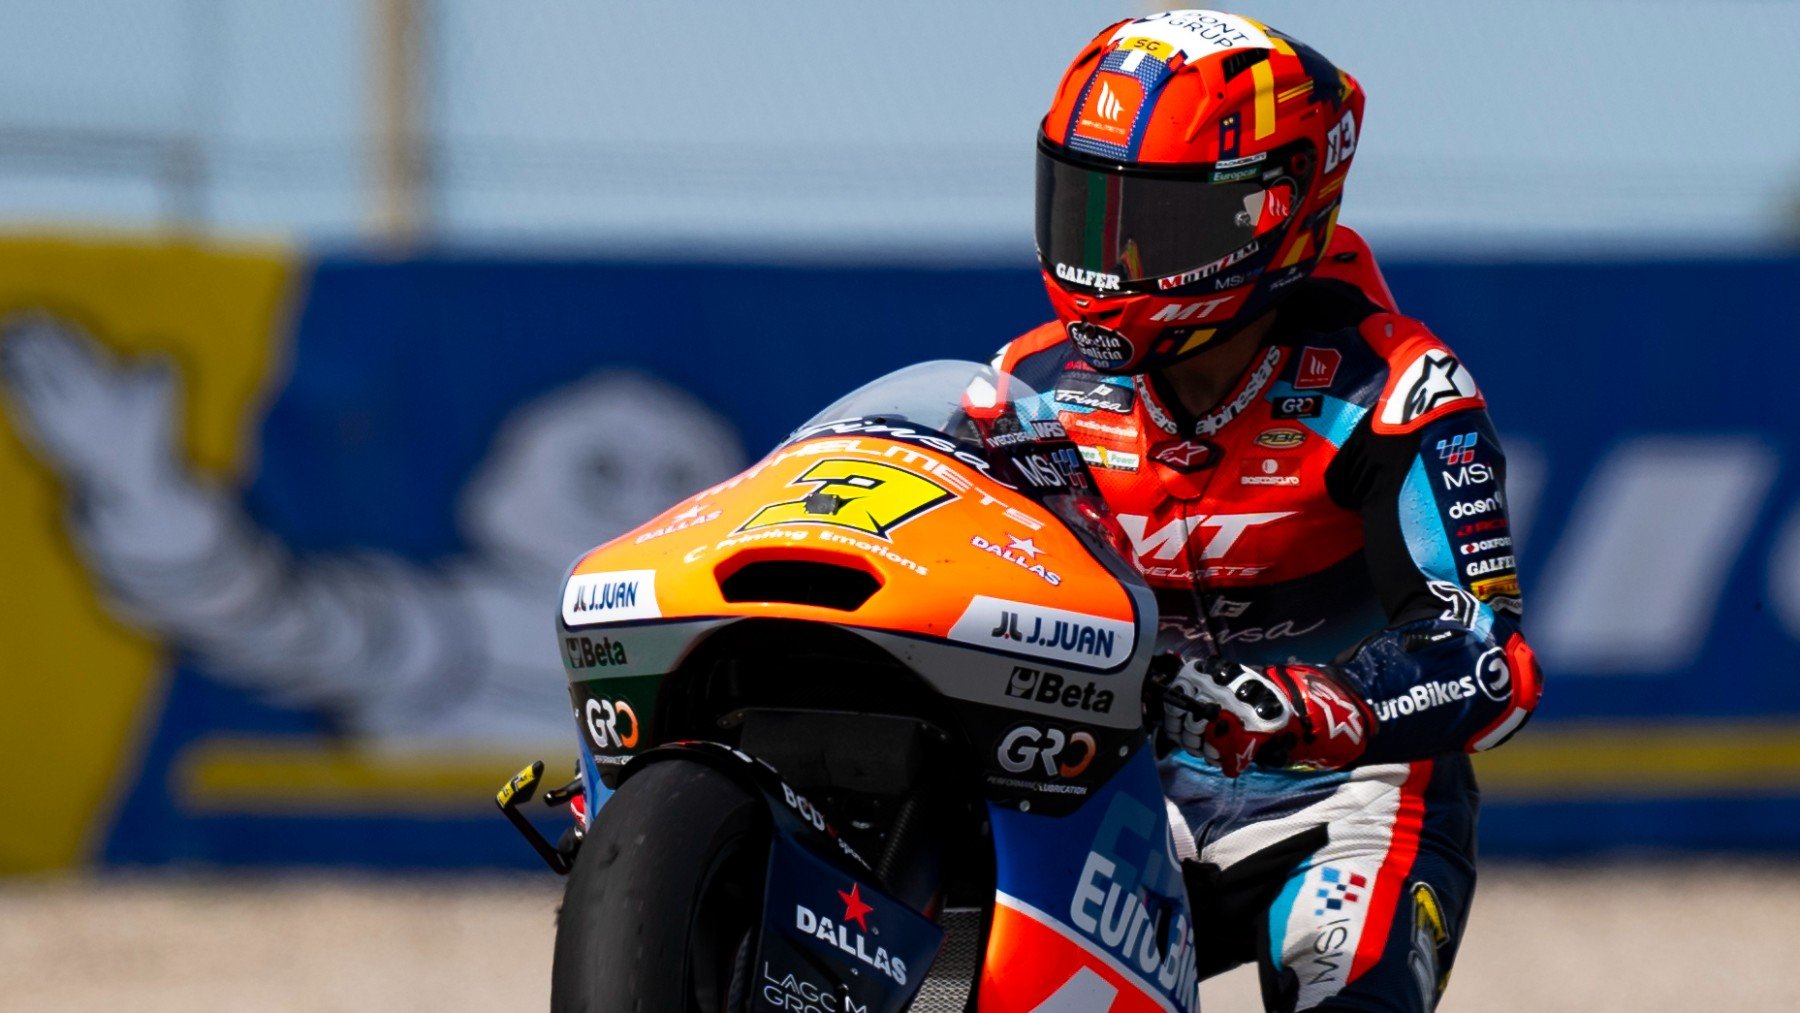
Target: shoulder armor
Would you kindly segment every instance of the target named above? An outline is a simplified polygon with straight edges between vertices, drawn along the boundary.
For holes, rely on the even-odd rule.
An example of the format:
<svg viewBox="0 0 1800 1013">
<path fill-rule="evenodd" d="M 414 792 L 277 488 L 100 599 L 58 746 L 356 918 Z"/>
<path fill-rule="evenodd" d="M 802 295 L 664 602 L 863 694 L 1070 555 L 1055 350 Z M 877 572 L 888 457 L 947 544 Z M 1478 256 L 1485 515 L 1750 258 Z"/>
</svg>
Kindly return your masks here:
<svg viewBox="0 0 1800 1013">
<path fill-rule="evenodd" d="M 1390 312 L 1398 312 L 1397 304 L 1372 251 L 1365 240 L 1350 227 L 1340 224 L 1333 228 L 1325 252 L 1313 274 L 1318 279 L 1340 281 L 1355 287 L 1380 308 Z"/>
<path fill-rule="evenodd" d="M 1440 418 L 1459 411 L 1485 407 L 1486 402 L 1472 376 L 1457 356 L 1421 322 L 1396 314 L 1376 314 L 1363 322 L 1360 335 L 1388 366 L 1388 376 L 1372 412 L 1371 426 L 1378 435 L 1393 435 L 1412 432 Z"/>
<path fill-rule="evenodd" d="M 1066 336 L 1064 327 L 1056 321 L 1051 321 L 1035 327 L 1002 347 L 993 362 L 996 367 L 1010 371 L 1025 358 L 1050 349 L 1064 341 Z"/>
<path fill-rule="evenodd" d="M 1058 322 L 1052 321 L 1035 328 L 1003 346 L 992 362 L 995 367 L 1017 377 L 1035 389 L 1042 391 L 1051 389 L 1056 379 L 1065 369 L 1067 363 L 1077 355 L 1067 339 L 1065 328 Z"/>
</svg>

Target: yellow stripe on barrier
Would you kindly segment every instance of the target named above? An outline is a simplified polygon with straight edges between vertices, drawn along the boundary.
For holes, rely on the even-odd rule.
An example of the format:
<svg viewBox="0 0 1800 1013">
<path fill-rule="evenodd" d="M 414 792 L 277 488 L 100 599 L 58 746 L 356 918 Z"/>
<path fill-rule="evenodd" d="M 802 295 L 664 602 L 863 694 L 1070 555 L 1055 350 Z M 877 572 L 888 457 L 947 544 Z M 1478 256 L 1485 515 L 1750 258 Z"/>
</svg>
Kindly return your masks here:
<svg viewBox="0 0 1800 1013">
<path fill-rule="evenodd" d="M 1474 759 L 1484 796 L 1512 801 L 1551 801 L 1600 798 L 1688 797 L 1723 794 L 1800 794 L 1800 724 L 1789 722 L 1694 722 L 1674 724 L 1586 724 L 1528 728 L 1514 741 Z"/>
<path fill-rule="evenodd" d="M 1506 801 L 1569 801 L 1614 798 L 1639 799 L 1734 794 L 1800 794 L 1800 723 L 1605 724 L 1528 728 L 1518 740 L 1474 758 L 1484 797 Z M 570 746 L 563 742 L 506 752 L 424 750 L 404 753 L 367 751 L 339 745 L 220 738 L 200 742 L 180 756 L 172 776 L 180 807 L 195 812 L 314 814 L 390 812 L 448 813 L 486 810 L 495 790 L 523 760 L 548 756 L 559 775 Z"/>
<path fill-rule="evenodd" d="M 177 803 L 184 811 L 305 815 L 393 813 L 467 814 L 491 809 L 495 792 L 524 761 L 548 757 L 546 781 L 559 785 L 573 772 L 572 744 L 565 741 L 506 751 L 452 751 L 440 748 L 406 752 L 363 750 L 343 745 L 271 740 L 213 738 L 196 744 L 179 756 L 171 777 Z"/>
</svg>

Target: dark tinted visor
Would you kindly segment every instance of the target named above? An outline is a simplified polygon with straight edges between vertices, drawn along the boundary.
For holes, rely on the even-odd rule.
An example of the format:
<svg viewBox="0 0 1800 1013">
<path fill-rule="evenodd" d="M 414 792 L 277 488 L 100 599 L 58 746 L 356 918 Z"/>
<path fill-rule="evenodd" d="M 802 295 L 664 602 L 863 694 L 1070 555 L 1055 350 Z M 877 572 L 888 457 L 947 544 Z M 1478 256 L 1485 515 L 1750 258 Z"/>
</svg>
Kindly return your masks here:
<svg viewBox="0 0 1800 1013">
<path fill-rule="evenodd" d="M 1259 252 L 1261 238 L 1275 232 L 1291 215 L 1305 182 L 1290 171 L 1309 162 L 1294 152 L 1276 152 L 1252 163 L 1186 166 L 1171 170 L 1099 162 L 1056 150 L 1040 136 L 1037 163 L 1036 245 L 1042 262 L 1068 289 L 1102 293 L 1132 291 L 1170 291 L 1199 281 Z"/>
</svg>

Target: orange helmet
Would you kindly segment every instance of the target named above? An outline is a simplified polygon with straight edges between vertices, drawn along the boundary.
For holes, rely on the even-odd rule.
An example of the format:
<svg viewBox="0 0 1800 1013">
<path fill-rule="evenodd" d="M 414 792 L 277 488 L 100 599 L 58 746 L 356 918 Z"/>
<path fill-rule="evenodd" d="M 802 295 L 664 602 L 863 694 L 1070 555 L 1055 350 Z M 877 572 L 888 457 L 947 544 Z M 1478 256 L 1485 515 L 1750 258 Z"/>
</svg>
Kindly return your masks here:
<svg viewBox="0 0 1800 1013">
<path fill-rule="evenodd" d="M 1077 350 L 1097 370 L 1108 373 L 1142 373 L 1192 355 L 1254 320 L 1314 268 L 1328 240 L 1361 124 L 1364 94 L 1352 78 L 1304 44 L 1249 18 L 1207 10 L 1176 10 L 1118 23 L 1102 31 L 1066 70 L 1038 137 L 1036 243 L 1048 293 Z"/>
</svg>

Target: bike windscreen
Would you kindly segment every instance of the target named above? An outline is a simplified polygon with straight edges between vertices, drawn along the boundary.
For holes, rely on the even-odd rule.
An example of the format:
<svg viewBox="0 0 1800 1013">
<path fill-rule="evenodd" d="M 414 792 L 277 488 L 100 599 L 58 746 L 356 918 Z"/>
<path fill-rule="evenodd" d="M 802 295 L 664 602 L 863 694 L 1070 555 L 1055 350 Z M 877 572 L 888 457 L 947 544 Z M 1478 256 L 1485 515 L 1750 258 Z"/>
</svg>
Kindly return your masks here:
<svg viewBox="0 0 1800 1013">
<path fill-rule="evenodd" d="M 796 430 L 785 443 L 824 436 L 865 434 L 916 444 L 951 456 L 1038 502 L 1080 535 L 1096 555 L 1123 579 L 1139 579 L 1127 540 L 1100 496 L 1080 452 L 1061 425 L 1052 397 L 989 365 L 963 360 L 936 360 L 907 367 L 873 381 L 828 406 Z"/>
</svg>

